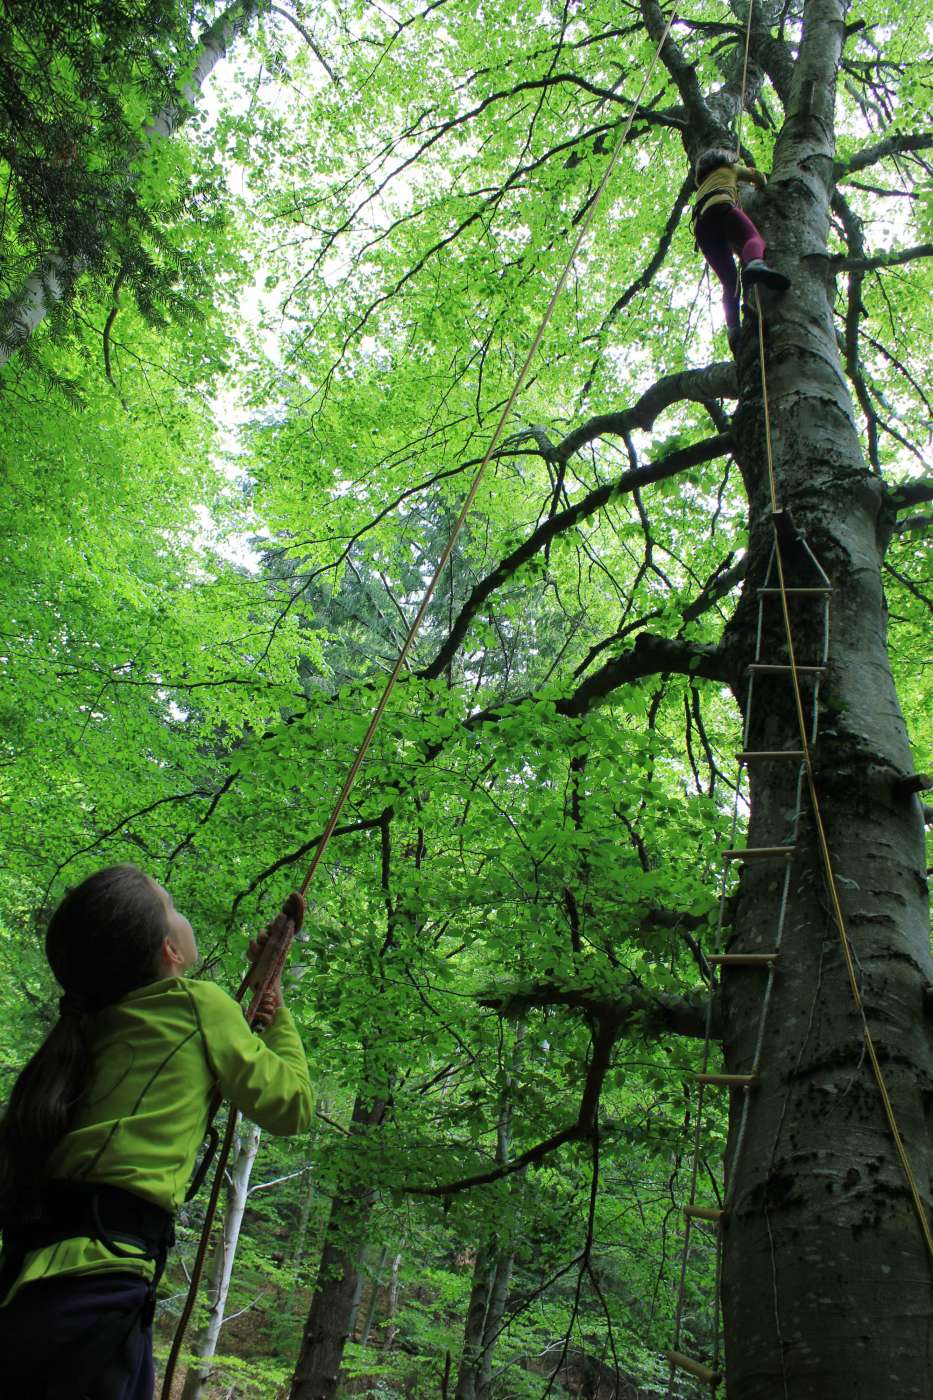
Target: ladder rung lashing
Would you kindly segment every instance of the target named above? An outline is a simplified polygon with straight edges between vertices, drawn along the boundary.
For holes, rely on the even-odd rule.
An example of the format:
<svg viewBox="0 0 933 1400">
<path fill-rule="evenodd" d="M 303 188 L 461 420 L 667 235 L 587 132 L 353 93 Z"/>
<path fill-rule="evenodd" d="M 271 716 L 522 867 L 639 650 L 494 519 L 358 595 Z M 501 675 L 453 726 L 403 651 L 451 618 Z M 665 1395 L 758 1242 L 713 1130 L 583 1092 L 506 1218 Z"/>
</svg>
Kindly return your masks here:
<svg viewBox="0 0 933 1400">
<path fill-rule="evenodd" d="M 720 1208 L 697 1206 L 693 1205 L 684 1208 L 684 1213 L 688 1218 L 703 1220 L 725 1225 L 727 1218 L 727 1213 Z"/>
<path fill-rule="evenodd" d="M 760 587 L 757 591 L 759 595 L 774 596 L 781 596 L 782 592 L 786 596 L 814 596 L 831 594 L 834 590 L 829 586 L 812 587 L 791 587 L 783 590 L 778 587 Z"/>
<path fill-rule="evenodd" d="M 736 753 L 737 762 L 746 763 L 751 760 L 770 760 L 791 759 L 801 762 L 807 756 L 803 750 L 775 750 L 773 751 L 744 751 Z"/>
<path fill-rule="evenodd" d="M 723 967 L 753 967 L 770 965 L 779 959 L 778 951 L 768 952 L 707 955 L 707 961 L 713 965 Z"/>
<path fill-rule="evenodd" d="M 792 858 L 796 848 L 792 846 L 776 846 L 772 847 L 750 847 L 739 849 L 729 849 L 722 852 L 723 860 L 749 861 L 771 859 Z"/>
<path fill-rule="evenodd" d="M 712 1386 L 718 1386 L 722 1379 L 722 1374 L 678 1351 L 671 1350 L 667 1354 L 668 1361 L 671 1365 L 692 1375 L 698 1379 Z"/>
<path fill-rule="evenodd" d="M 707 1086 L 737 1088 L 749 1088 L 760 1083 L 756 1073 L 750 1074 L 696 1074 L 695 1080 L 698 1084 Z"/>
<path fill-rule="evenodd" d="M 824 665 L 798 664 L 794 667 L 785 663 L 757 663 L 749 663 L 748 671 L 756 673 L 768 673 L 775 674 L 784 673 L 789 674 L 795 670 L 799 674 L 824 674 L 828 668 Z"/>
</svg>

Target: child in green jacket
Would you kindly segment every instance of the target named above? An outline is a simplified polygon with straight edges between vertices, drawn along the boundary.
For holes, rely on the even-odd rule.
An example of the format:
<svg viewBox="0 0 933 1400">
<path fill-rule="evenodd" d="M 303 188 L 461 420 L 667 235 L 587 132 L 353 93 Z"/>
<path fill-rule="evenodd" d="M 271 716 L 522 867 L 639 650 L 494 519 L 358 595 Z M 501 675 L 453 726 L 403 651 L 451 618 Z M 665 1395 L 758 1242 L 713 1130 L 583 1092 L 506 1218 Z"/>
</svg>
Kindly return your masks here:
<svg viewBox="0 0 933 1400">
<path fill-rule="evenodd" d="M 271 1133 L 298 1134 L 310 1126 L 313 1100 L 304 1052 L 278 985 L 268 993 L 260 1010 L 269 1027 L 261 1039 L 246 1025 L 241 1006 L 216 985 L 183 976 L 198 958 L 192 928 L 163 888 L 132 865 L 101 870 L 66 895 L 50 921 L 46 939 L 48 962 L 63 989 L 56 1026 L 20 1074 L 0 1127 L 0 1220 L 5 1234 L 0 1276 L 0 1366 L 10 1393 L 36 1400 L 151 1400 L 154 1382 L 151 1331 L 156 1286 L 173 1236 L 172 1219 L 185 1194 L 205 1132 L 209 1103 L 215 1089 L 252 1120 Z"/>
</svg>

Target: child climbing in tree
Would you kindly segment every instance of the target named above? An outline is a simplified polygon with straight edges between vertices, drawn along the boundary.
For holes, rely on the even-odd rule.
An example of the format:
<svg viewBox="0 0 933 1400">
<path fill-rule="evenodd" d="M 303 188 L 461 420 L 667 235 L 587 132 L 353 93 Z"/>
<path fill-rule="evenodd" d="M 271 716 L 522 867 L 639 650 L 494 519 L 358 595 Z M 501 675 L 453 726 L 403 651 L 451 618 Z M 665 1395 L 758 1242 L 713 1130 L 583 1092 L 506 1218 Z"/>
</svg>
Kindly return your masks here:
<svg viewBox="0 0 933 1400">
<path fill-rule="evenodd" d="M 158 1283 L 173 1236 L 173 1214 L 184 1198 L 204 1132 L 215 1087 L 249 1118 L 272 1133 L 295 1134 L 310 1126 L 312 1098 L 305 1055 L 278 983 L 267 992 L 258 1011 L 269 1027 L 261 1040 L 247 1025 L 240 1005 L 215 984 L 183 976 L 199 956 L 191 926 L 162 887 L 132 865 L 118 865 L 94 874 L 66 895 L 49 922 L 45 945 L 49 963 L 63 990 L 57 1023 L 16 1080 L 0 1129 L 0 1219 L 5 1237 L 0 1269 L 0 1366 L 5 1394 L 31 1400 L 151 1400 L 154 1382 L 151 1325 Z M 257 957 L 263 938 L 249 949 Z"/>
<path fill-rule="evenodd" d="M 738 184 L 743 181 L 764 189 L 767 180 L 760 171 L 738 164 L 736 156 L 722 148 L 710 148 L 700 156 L 695 169 L 697 195 L 692 214 L 697 245 L 721 283 L 729 344 L 733 352 L 737 350 L 740 331 L 740 303 L 738 274 L 733 254 L 737 253 L 741 262 L 743 281 L 746 288 L 756 283 L 776 291 L 787 290 L 789 278 L 764 263 L 765 242 L 754 223 L 738 205 Z"/>
</svg>

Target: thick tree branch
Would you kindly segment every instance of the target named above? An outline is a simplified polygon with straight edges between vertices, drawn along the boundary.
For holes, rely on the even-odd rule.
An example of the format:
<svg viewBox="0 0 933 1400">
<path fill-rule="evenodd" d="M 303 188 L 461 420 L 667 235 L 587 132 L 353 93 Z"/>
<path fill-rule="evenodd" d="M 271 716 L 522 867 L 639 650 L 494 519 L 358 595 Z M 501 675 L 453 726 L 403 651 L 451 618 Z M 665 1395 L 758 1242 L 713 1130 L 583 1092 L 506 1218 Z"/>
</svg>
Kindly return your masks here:
<svg viewBox="0 0 933 1400">
<path fill-rule="evenodd" d="M 661 48 L 660 57 L 677 88 L 689 117 L 688 129 L 684 134 L 684 143 L 689 145 L 691 152 L 722 143 L 723 128 L 710 109 L 699 83 L 696 66 L 688 61 L 679 46 L 669 34 Z M 660 44 L 666 21 L 656 0 L 641 0 L 642 17 L 649 35 L 655 45 Z"/>
<path fill-rule="evenodd" d="M 885 504 L 897 511 L 933 501 L 933 478 L 921 478 L 915 481 L 905 483 L 888 491 Z"/>
<path fill-rule="evenodd" d="M 834 166 L 835 179 L 837 183 L 845 181 L 852 175 L 873 165 L 890 156 L 933 147 L 933 133 L 902 133 L 890 137 L 858 152 L 845 161 L 837 161 Z"/>
<path fill-rule="evenodd" d="M 912 533 L 925 534 L 933 530 L 933 513 L 921 514 L 923 513 L 898 521 L 893 529 L 897 535 Z"/>
<path fill-rule="evenodd" d="M 705 1038 L 709 990 L 702 986 L 682 996 L 666 993 L 653 993 L 633 981 L 615 997 L 606 997 L 589 988 L 562 987 L 544 982 L 525 987 L 504 988 L 483 992 L 478 1003 L 508 1017 L 523 1016 L 531 1007 L 562 1006 L 602 1017 L 613 1017 L 620 1033 L 636 1020 L 635 1033 L 649 1037 L 659 1037 L 671 1034 L 700 1039 Z M 717 1007 L 713 1007 L 713 1035 L 718 1038 L 721 1032 Z"/>
<path fill-rule="evenodd" d="M 786 40 L 771 34 L 767 21 L 761 22 L 761 7 L 756 7 L 753 17 L 750 41 L 750 52 L 769 78 L 782 104 L 786 108 L 789 102 L 796 54 Z"/>
<path fill-rule="evenodd" d="M 830 265 L 833 271 L 866 272 L 877 268 L 902 264 L 921 258 L 933 256 L 933 244 L 929 243 L 876 255 L 857 257 L 839 257 L 832 259 Z"/>
<path fill-rule="evenodd" d="M 569 718 L 580 718 L 619 687 L 657 674 L 674 673 L 715 680 L 734 687 L 736 679 L 731 653 L 726 647 L 686 642 L 680 639 L 670 639 L 642 632 L 631 650 L 605 664 L 568 696 L 554 702 L 555 714 Z M 495 723 L 514 713 L 519 706 L 536 697 L 532 694 L 473 713 L 464 723 L 464 729 L 474 730 L 487 723 Z"/>
<path fill-rule="evenodd" d="M 725 647 L 693 643 L 642 632 L 631 650 L 605 664 L 568 696 L 554 702 L 555 714 L 569 718 L 580 718 L 622 685 L 635 682 L 652 675 L 674 673 L 714 680 L 733 686 L 736 679 L 730 650 Z M 464 723 L 464 729 L 473 730 L 484 724 L 498 722 L 524 703 L 536 697 L 532 694 L 473 713 Z"/>
<path fill-rule="evenodd" d="M 862 223 L 838 190 L 832 196 L 832 207 L 842 221 L 847 242 L 857 268 L 849 273 L 845 330 L 845 351 L 846 371 L 855 389 L 856 396 L 865 416 L 868 454 L 873 470 L 880 476 L 881 472 L 878 443 L 878 419 L 868 391 L 861 365 L 859 338 L 861 319 L 864 309 L 861 292 L 864 273 L 857 266 L 865 260 L 864 240 Z"/>
<path fill-rule="evenodd" d="M 471 622 L 487 599 L 557 535 L 571 528 L 603 507 L 615 496 L 653 482 L 668 478 L 692 467 L 714 459 L 731 450 L 731 435 L 719 435 L 691 447 L 673 452 L 655 464 L 624 473 L 620 478 L 590 492 L 569 508 L 550 517 L 475 586 L 452 627 L 447 639 L 430 664 L 418 673 L 421 679 L 435 679 L 443 673 L 459 649 Z"/>
<path fill-rule="evenodd" d="M 635 430 L 649 431 L 661 413 L 674 404 L 685 400 L 702 403 L 721 398 L 737 398 L 738 392 L 735 365 L 731 362 L 718 362 L 700 369 L 682 371 L 662 378 L 649 388 L 632 407 L 616 413 L 596 415 L 569 433 L 555 448 L 555 461 L 565 461 L 600 436 L 622 436 Z"/>
<path fill-rule="evenodd" d="M 839 0 L 804 0 L 801 40 L 785 105 L 786 119 L 775 144 L 772 167 L 776 180 L 804 180 L 818 201 L 833 190 L 833 162 L 835 151 L 834 113 L 837 72 L 845 36 L 844 7 Z"/>
<path fill-rule="evenodd" d="M 556 703 L 557 713 L 570 717 L 580 717 L 620 686 L 656 674 L 670 672 L 719 681 L 729 685 L 733 680 L 731 656 L 724 648 L 661 637 L 645 632 L 639 635 L 631 651 L 608 662 L 580 685 L 573 695 Z"/>
</svg>

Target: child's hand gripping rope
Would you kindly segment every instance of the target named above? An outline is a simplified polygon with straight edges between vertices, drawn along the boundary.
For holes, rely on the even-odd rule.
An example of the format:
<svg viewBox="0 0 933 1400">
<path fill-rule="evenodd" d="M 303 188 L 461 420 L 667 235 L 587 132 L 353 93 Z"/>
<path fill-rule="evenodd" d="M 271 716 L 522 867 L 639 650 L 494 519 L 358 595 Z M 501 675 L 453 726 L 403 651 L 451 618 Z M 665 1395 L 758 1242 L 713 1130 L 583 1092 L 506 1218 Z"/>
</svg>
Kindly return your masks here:
<svg viewBox="0 0 933 1400">
<path fill-rule="evenodd" d="M 261 934 L 249 944 L 248 954 L 251 965 L 238 995 L 241 999 L 251 992 L 246 1014 L 247 1021 L 254 1027 L 268 1026 L 284 1003 L 281 979 L 291 942 L 302 925 L 306 904 L 301 894 L 293 891 L 285 901 L 282 909 Z"/>
</svg>

